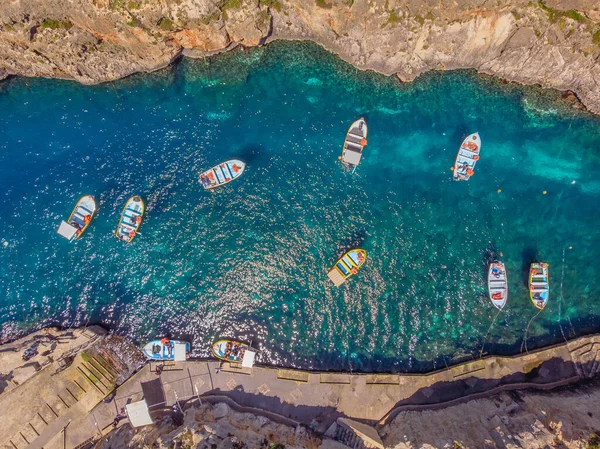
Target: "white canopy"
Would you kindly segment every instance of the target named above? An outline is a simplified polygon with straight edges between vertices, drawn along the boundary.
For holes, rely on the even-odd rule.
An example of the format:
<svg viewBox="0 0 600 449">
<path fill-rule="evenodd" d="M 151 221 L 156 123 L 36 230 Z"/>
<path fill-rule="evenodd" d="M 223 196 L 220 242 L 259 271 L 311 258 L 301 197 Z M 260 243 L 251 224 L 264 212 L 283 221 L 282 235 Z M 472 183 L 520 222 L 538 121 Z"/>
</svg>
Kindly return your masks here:
<svg viewBox="0 0 600 449">
<path fill-rule="evenodd" d="M 182 343 L 175 343 L 174 346 L 174 361 L 186 361 L 186 344 Z"/>
<path fill-rule="evenodd" d="M 358 165 L 361 159 L 362 155 L 363 154 L 358 152 L 352 151 L 347 149 L 344 154 L 344 157 L 343 162 L 353 165 Z"/>
<path fill-rule="evenodd" d="M 247 368 L 253 368 L 256 352 L 246 349 L 244 353 L 243 359 L 242 362 L 242 367 Z"/>
<path fill-rule="evenodd" d="M 57 231 L 57 233 L 68 240 L 71 240 L 74 236 L 78 229 L 75 227 L 69 224 L 64 221 L 62 221 Z"/>
<path fill-rule="evenodd" d="M 154 424 L 149 412 L 147 404 L 145 400 L 141 400 L 141 401 L 129 404 L 126 405 L 126 412 L 128 416 L 130 422 L 133 427 L 139 427 Z"/>
</svg>

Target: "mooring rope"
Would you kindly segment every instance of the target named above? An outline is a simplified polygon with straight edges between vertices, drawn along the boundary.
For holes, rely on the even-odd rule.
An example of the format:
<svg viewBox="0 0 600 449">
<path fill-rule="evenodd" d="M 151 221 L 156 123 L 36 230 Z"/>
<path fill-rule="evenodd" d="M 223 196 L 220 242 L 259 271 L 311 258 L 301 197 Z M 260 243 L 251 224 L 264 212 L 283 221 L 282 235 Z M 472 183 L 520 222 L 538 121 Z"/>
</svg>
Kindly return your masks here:
<svg viewBox="0 0 600 449">
<path fill-rule="evenodd" d="M 498 309 L 498 311 L 494 317 L 487 331 L 483 340 L 483 343 L 480 351 L 479 358 L 481 358 L 488 335 L 490 332 L 495 322 L 495 321 L 502 311 L 502 309 Z"/>
<path fill-rule="evenodd" d="M 523 350 L 523 344 L 525 348 L 525 352 L 527 352 L 528 354 L 527 343 L 527 336 L 529 328 L 532 323 L 535 319 L 543 310 L 542 308 L 541 310 L 539 310 L 537 314 L 534 316 L 532 318 L 529 322 L 524 335 L 524 339 L 521 346 L 521 353 Z"/>
<path fill-rule="evenodd" d="M 563 290 L 564 271 L 565 259 L 565 247 L 563 247 L 562 269 L 561 274 L 560 290 L 559 303 L 559 326 L 565 343 L 569 343 L 566 337 L 561 323 L 562 317 Z"/>
</svg>

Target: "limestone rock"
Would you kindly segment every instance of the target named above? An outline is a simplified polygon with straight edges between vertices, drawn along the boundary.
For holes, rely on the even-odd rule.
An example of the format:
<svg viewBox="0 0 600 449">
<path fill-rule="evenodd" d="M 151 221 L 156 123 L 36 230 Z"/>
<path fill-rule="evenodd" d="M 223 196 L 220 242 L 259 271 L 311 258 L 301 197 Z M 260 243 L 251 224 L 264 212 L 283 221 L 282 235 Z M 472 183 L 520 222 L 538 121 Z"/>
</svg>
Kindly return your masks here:
<svg viewBox="0 0 600 449">
<path fill-rule="evenodd" d="M 228 416 L 229 412 L 229 406 L 225 403 L 218 403 L 213 407 L 212 412 L 213 418 L 218 420 L 219 419 Z"/>
<path fill-rule="evenodd" d="M 600 45 L 597 41 L 600 17 L 600 7 L 597 0 L 546 0 L 544 4 L 522 0 L 499 0 L 495 2 L 456 0 L 441 0 L 437 2 L 370 0 L 274 0 L 266 2 L 214 2 L 210 0 L 180 0 L 169 2 L 142 0 L 12 0 L 0 2 L 0 80 L 10 74 L 71 79 L 88 84 L 113 80 L 137 72 L 153 71 L 166 66 L 182 53 L 197 57 L 232 48 L 237 44 L 256 46 L 275 39 L 311 39 L 362 69 L 371 69 L 409 81 L 426 71 L 469 68 L 525 84 L 538 84 L 573 93 L 593 112 L 600 113 Z"/>
<path fill-rule="evenodd" d="M 385 447 L 393 449 L 458 447 L 453 442 L 461 443 L 459 447 L 476 449 L 485 448 L 532 449 L 552 448 L 573 449 L 584 449 L 589 439 L 600 427 L 600 416 L 595 411 L 600 400 L 600 385 L 597 381 L 595 386 L 584 385 L 567 390 L 548 392 L 535 392 L 535 391 L 504 393 L 485 399 L 477 400 L 435 411 L 411 412 L 401 413 L 381 430 Z"/>
</svg>

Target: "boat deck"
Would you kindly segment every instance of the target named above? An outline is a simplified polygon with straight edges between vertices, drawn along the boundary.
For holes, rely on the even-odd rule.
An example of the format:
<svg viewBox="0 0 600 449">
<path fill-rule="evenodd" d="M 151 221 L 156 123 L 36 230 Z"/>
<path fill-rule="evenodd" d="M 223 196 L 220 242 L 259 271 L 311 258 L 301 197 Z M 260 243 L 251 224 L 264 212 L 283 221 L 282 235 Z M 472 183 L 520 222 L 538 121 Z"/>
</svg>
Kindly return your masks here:
<svg viewBox="0 0 600 449">
<path fill-rule="evenodd" d="M 329 279 L 333 282 L 336 287 L 342 285 L 346 280 L 338 270 L 334 268 L 334 269 L 330 270 L 328 274 Z"/>
</svg>

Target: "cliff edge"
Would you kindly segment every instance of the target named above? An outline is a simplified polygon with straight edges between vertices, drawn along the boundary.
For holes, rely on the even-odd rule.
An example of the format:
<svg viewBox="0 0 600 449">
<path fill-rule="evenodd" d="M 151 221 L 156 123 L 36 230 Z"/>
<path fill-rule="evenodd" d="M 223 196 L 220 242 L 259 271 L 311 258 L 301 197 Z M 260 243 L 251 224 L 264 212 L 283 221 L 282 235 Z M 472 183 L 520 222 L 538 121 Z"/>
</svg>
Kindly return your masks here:
<svg viewBox="0 0 600 449">
<path fill-rule="evenodd" d="M 152 71 L 166 66 L 182 53 L 198 57 L 229 49 L 236 45 L 257 46 L 274 39 L 302 39 L 313 40 L 361 69 L 370 69 L 408 81 L 429 70 L 469 68 L 517 82 L 573 91 L 591 112 L 600 113 L 600 68 L 597 62 L 600 52 L 600 3 L 595 0 L 439 0 L 77 0 L 8 0 L 0 3 L 0 79 L 12 74 L 34 77 L 49 77 L 71 79 L 88 84 L 113 80 L 138 72 Z"/>
</svg>

